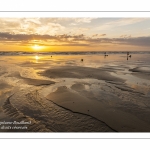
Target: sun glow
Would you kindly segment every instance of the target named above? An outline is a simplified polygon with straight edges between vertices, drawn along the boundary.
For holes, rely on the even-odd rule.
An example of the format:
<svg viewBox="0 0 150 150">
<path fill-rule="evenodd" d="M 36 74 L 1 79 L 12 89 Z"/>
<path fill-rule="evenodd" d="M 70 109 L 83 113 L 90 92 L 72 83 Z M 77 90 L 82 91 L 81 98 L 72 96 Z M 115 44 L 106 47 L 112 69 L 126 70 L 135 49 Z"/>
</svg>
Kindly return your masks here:
<svg viewBox="0 0 150 150">
<path fill-rule="evenodd" d="M 31 47 L 35 50 L 39 50 L 42 49 L 42 46 L 36 45 L 35 45 Z"/>
</svg>

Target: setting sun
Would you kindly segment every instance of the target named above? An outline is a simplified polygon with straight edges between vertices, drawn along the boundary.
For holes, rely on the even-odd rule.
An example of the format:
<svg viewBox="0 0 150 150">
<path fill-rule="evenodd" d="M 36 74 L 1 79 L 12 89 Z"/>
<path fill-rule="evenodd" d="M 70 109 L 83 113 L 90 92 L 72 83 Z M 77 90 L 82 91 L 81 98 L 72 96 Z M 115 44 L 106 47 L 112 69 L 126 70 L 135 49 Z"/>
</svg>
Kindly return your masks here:
<svg viewBox="0 0 150 150">
<path fill-rule="evenodd" d="M 42 48 L 42 46 L 36 45 L 35 45 L 31 47 L 35 50 L 38 50 Z"/>
</svg>

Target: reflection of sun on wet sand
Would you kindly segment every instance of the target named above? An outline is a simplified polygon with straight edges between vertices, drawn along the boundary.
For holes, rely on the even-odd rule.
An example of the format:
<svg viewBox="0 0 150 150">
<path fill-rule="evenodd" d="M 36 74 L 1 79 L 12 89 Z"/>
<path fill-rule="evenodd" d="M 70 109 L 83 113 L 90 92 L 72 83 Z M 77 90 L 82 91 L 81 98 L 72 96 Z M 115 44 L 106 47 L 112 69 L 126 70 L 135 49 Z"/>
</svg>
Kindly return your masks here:
<svg viewBox="0 0 150 150">
<path fill-rule="evenodd" d="M 77 132 L 110 132 L 114 131 L 125 132 L 143 132 L 150 131 L 150 104 L 149 100 L 150 96 L 149 67 L 150 64 L 146 64 L 136 61 L 136 56 L 132 57 L 132 59 L 126 60 L 126 55 L 113 56 L 109 54 L 106 60 L 103 55 L 101 56 L 57 56 L 53 55 L 53 60 L 51 56 L 44 56 L 32 57 L 22 56 L 24 60 L 18 59 L 14 56 L 9 60 L 6 56 L 5 63 L 0 63 L 0 91 L 1 89 L 0 96 L 1 99 L 0 104 L 0 121 L 6 120 L 7 121 L 14 121 L 12 120 L 20 121 L 24 120 L 28 121 L 32 120 L 33 124 L 29 126 L 28 130 L 22 130 L 22 132 Z M 145 60 L 143 57 L 143 63 Z M 38 60 L 38 63 L 34 60 Z M 15 130 L 11 132 L 17 132 Z"/>
<path fill-rule="evenodd" d="M 9 77 L 13 77 L 14 76 L 23 80 L 23 83 L 26 83 L 30 85 L 40 86 L 43 85 L 48 85 L 56 83 L 54 81 L 39 79 L 34 79 L 21 76 L 19 72 L 14 72 L 13 74 L 9 75 Z"/>
</svg>

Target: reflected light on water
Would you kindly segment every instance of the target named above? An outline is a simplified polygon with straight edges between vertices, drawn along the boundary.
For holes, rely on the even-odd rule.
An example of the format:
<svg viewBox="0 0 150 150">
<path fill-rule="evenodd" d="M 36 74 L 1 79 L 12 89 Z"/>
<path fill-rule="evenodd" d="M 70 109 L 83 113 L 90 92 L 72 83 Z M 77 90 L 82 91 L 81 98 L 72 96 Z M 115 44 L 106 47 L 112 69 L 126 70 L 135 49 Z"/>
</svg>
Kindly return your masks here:
<svg viewBox="0 0 150 150">
<path fill-rule="evenodd" d="M 37 64 L 39 61 L 40 57 L 37 55 L 35 55 L 34 58 Z"/>
<path fill-rule="evenodd" d="M 38 54 L 37 56 L 36 54 L 35 59 L 38 60 L 39 58 Z"/>
</svg>

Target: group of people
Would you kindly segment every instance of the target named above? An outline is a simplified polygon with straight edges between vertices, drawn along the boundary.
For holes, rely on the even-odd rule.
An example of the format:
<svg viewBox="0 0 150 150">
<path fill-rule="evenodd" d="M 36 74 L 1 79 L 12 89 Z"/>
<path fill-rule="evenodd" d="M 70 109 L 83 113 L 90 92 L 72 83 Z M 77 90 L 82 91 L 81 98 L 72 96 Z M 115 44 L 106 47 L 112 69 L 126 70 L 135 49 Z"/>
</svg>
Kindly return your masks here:
<svg viewBox="0 0 150 150">
<path fill-rule="evenodd" d="M 127 61 L 129 57 L 131 58 L 131 56 L 128 51 L 127 54 Z M 105 51 L 104 56 L 104 57 L 108 56 Z"/>
</svg>

